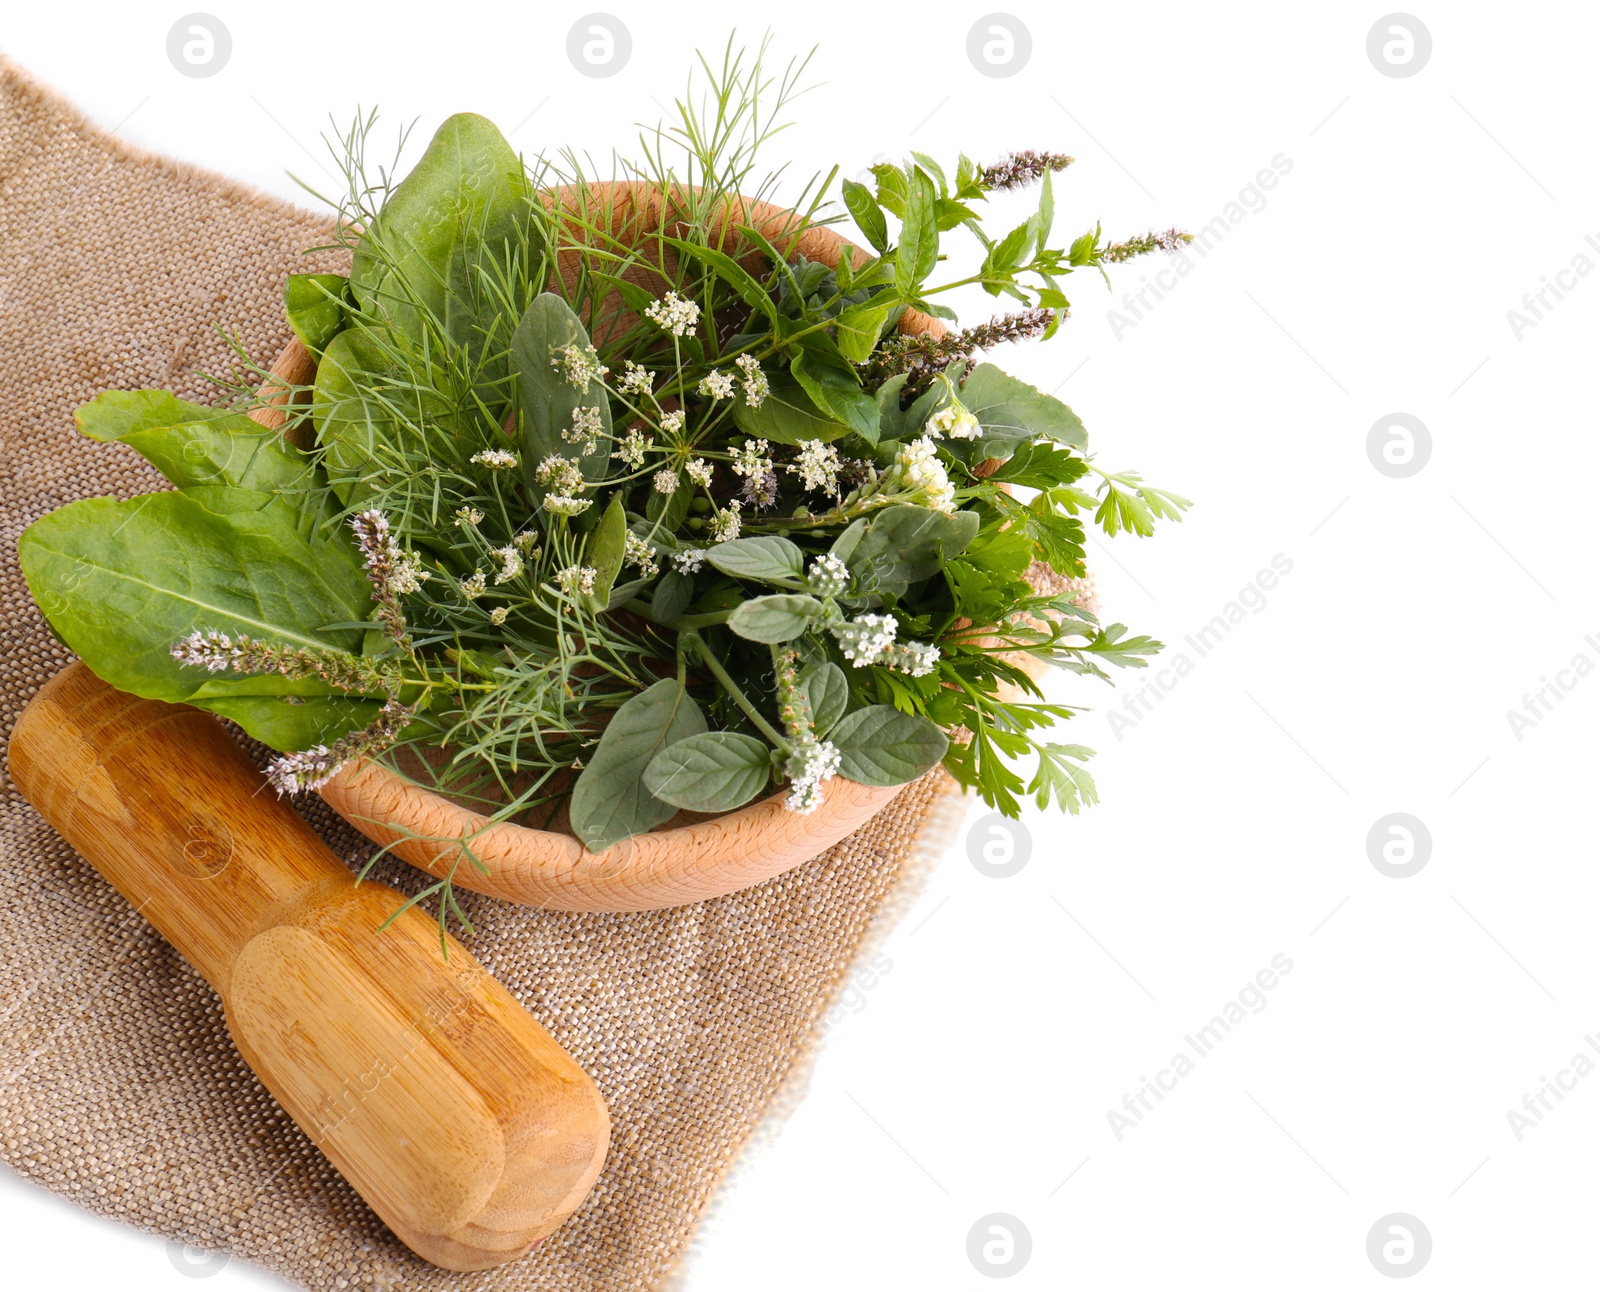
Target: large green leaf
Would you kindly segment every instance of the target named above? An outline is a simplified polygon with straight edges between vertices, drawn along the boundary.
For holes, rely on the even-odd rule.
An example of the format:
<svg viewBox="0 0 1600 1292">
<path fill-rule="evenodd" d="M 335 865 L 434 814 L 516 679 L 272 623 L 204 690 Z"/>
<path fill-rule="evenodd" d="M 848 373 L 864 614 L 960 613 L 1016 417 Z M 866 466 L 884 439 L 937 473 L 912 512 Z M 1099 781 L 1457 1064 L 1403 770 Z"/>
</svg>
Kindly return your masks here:
<svg viewBox="0 0 1600 1292">
<path fill-rule="evenodd" d="M 937 725 L 924 716 L 907 714 L 886 705 L 875 705 L 847 714 L 834 728 L 829 738 L 841 754 L 840 774 L 858 783 L 875 786 L 890 786 L 908 783 L 936 765 L 944 756 L 949 742 Z"/>
<path fill-rule="evenodd" d="M 876 398 L 861 387 L 859 379 L 851 366 L 838 356 L 807 349 L 797 354 L 791 362 L 791 373 L 817 408 L 873 444 L 877 443 L 879 432 L 879 412 Z"/>
<path fill-rule="evenodd" d="M 699 812 L 728 812 L 750 801 L 769 783 L 772 751 L 764 742 L 738 732 L 706 732 L 677 742 L 657 753 L 644 774 L 645 785 L 657 798 L 681 808 Z"/>
<path fill-rule="evenodd" d="M 851 524 L 837 539 L 832 552 L 845 561 L 863 594 L 902 597 L 911 585 L 930 577 L 946 562 L 964 551 L 975 537 L 980 523 L 977 513 L 968 511 L 951 514 L 911 504 L 898 504 Z"/>
<path fill-rule="evenodd" d="M 811 596 L 782 594 L 759 597 L 739 603 L 726 623 L 730 629 L 746 639 L 769 644 L 783 643 L 799 636 L 814 622 L 822 617 L 823 604 Z"/>
<path fill-rule="evenodd" d="M 501 315 L 499 302 L 485 289 L 484 277 L 504 278 L 514 257 L 530 265 L 531 189 L 520 158 L 489 119 L 463 112 L 447 119 L 438 129 L 420 160 L 388 197 L 353 253 L 350 288 L 364 312 L 385 319 L 415 347 L 438 344 L 428 324 L 435 319 L 447 338 L 477 358 L 506 348 L 504 323 L 491 342 L 487 337 Z M 482 373 L 486 394 L 505 373 L 497 362 Z"/>
<path fill-rule="evenodd" d="M 76 409 L 75 416 L 78 431 L 101 442 L 118 441 L 135 432 L 202 421 L 217 421 L 232 429 L 258 431 L 261 427 L 243 414 L 209 407 L 181 399 L 162 389 L 142 389 L 133 391 L 108 391 Z"/>
<path fill-rule="evenodd" d="M 973 370 L 961 390 L 961 400 L 978 420 L 984 431 L 976 446 L 975 457 L 1009 458 L 1021 443 L 1047 437 L 1081 450 L 1087 447 L 1087 432 L 1077 416 L 1065 403 L 1006 373 L 991 363 L 982 363 Z"/>
<path fill-rule="evenodd" d="M 289 275 L 285 283 L 284 298 L 286 317 L 297 338 L 314 354 L 320 356 L 328 343 L 347 323 L 347 306 L 352 301 L 348 277 L 334 274 Z"/>
<path fill-rule="evenodd" d="M 780 371 L 770 375 L 770 392 L 758 408 L 752 408 L 742 399 L 734 406 L 734 421 L 746 436 L 792 446 L 811 440 L 832 441 L 848 433 L 851 428 L 820 409 L 798 382 Z"/>
<path fill-rule="evenodd" d="M 570 823 L 575 833 L 591 851 L 599 852 L 617 842 L 668 821 L 677 809 L 655 797 L 644 784 L 644 771 L 663 748 L 707 730 L 703 714 L 676 679 L 662 679 L 630 699 L 612 715 L 593 757 L 576 780 L 569 806 Z"/>
<path fill-rule="evenodd" d="M 707 551 L 706 558 L 714 568 L 733 577 L 767 582 L 802 579 L 804 555 L 797 546 L 786 538 L 774 536 L 758 536 L 727 541 L 714 546 Z"/>
<path fill-rule="evenodd" d="M 866 186 L 850 179 L 842 182 L 842 195 L 846 206 L 860 230 L 874 249 L 881 253 L 887 249 L 887 224 L 883 212 Z"/>
<path fill-rule="evenodd" d="M 608 470 L 612 424 L 609 402 L 604 386 L 597 380 L 580 389 L 573 386 L 551 364 L 557 351 L 569 345 L 584 351 L 592 342 L 580 319 L 558 295 L 544 292 L 533 301 L 518 324 L 512 339 L 512 360 L 523 450 L 523 466 L 530 490 L 542 497 L 543 492 L 532 479 L 539 463 L 552 454 L 577 459 L 587 480 L 601 480 Z M 571 430 L 574 411 L 580 408 L 599 408 L 602 431 L 591 454 L 583 451 L 585 446 L 563 440 L 563 432 Z"/>
<path fill-rule="evenodd" d="M 312 705 L 310 698 L 335 696 L 333 689 L 317 681 L 210 673 L 180 664 L 169 655 L 173 644 L 196 629 L 214 629 L 290 646 L 359 652 L 363 633 L 358 629 L 328 629 L 329 624 L 363 622 L 371 612 L 370 590 L 355 546 L 342 531 L 326 537 L 302 533 L 299 511 L 291 503 L 268 494 L 224 487 L 198 487 L 128 500 L 90 499 L 68 505 L 36 521 L 18 541 L 22 566 L 36 600 L 57 633 L 104 681 L 134 694 L 214 708 L 246 696 L 272 702 L 229 708 L 250 733 L 280 748 L 304 748 L 368 721 L 376 706 L 345 706 L 347 726 L 332 706 Z"/>
<path fill-rule="evenodd" d="M 908 300 L 917 298 L 922 283 L 932 271 L 938 260 L 939 236 L 936 207 L 938 195 L 931 179 L 919 168 L 913 168 L 900 231 L 900 240 L 896 253 L 896 284 L 902 297 Z"/>
<path fill-rule="evenodd" d="M 808 698 L 813 718 L 813 729 L 819 738 L 825 737 L 844 713 L 849 695 L 848 683 L 842 670 L 830 661 L 809 665 L 801 671 L 799 681 Z"/>
</svg>

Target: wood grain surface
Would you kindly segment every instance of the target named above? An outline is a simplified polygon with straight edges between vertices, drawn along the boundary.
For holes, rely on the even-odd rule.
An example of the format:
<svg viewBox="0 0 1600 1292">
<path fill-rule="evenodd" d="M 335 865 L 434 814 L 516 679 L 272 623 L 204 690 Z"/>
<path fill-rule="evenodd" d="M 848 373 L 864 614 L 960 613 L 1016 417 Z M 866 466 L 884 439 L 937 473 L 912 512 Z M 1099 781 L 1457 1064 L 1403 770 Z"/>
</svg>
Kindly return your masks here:
<svg viewBox="0 0 1600 1292">
<path fill-rule="evenodd" d="M 46 683 L 17 723 L 8 756 L 13 779 L 23 794 L 196 968 L 219 993 L 237 1047 L 268 1089 L 399 1238 L 425 1259 L 451 1270 L 478 1270 L 520 1257 L 576 1210 L 602 1169 L 610 1121 L 595 1085 L 546 1030 L 451 937 L 446 957 L 435 922 L 416 908 L 400 912 L 404 896 L 381 883 L 361 883 L 275 793 L 215 719 L 192 708 L 129 696 L 103 683 L 79 662 Z"/>
</svg>

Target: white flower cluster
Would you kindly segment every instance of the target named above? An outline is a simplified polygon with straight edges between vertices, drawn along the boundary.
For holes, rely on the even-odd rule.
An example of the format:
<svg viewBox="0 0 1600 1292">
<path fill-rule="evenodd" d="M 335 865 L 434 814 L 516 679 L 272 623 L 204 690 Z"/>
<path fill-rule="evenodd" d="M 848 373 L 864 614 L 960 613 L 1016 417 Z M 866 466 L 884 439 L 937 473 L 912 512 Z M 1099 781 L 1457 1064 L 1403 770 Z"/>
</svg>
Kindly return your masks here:
<svg viewBox="0 0 1600 1292">
<path fill-rule="evenodd" d="M 804 489 L 825 492 L 836 496 L 838 492 L 838 474 L 842 465 L 838 451 L 830 445 L 820 440 L 807 440 L 799 445 L 800 452 L 796 461 L 787 468 L 792 474 L 800 475 Z"/>
<path fill-rule="evenodd" d="M 726 508 L 716 511 L 711 519 L 710 526 L 713 539 L 718 542 L 733 541 L 739 537 L 742 523 L 740 514 L 742 505 L 737 499 L 728 501 Z"/>
<path fill-rule="evenodd" d="M 875 663 L 912 676 L 924 676 L 933 672 L 940 657 L 940 649 L 930 644 L 911 642 L 893 644 Z"/>
<path fill-rule="evenodd" d="M 859 668 L 875 663 L 895 642 L 899 623 L 894 616 L 868 613 L 858 616 L 849 622 L 833 625 L 831 629 L 846 659 Z"/>
<path fill-rule="evenodd" d="M 550 365 L 559 372 L 566 383 L 580 390 L 586 390 L 593 381 L 603 380 L 610 370 L 601 363 L 593 347 L 569 344 L 553 349 Z"/>
<path fill-rule="evenodd" d="M 524 566 L 523 557 L 514 544 L 509 544 L 503 547 L 495 549 L 491 553 L 502 565 L 495 578 L 496 585 L 503 584 L 516 578 L 523 572 Z"/>
<path fill-rule="evenodd" d="M 654 578 L 660 572 L 654 547 L 648 542 L 629 531 L 625 539 L 624 563 L 637 566 L 643 578 Z"/>
<path fill-rule="evenodd" d="M 951 514 L 955 512 L 955 490 L 943 465 L 939 460 L 932 440 L 925 436 L 902 446 L 897 452 L 895 468 L 899 478 L 896 483 L 900 492 L 916 497 L 931 509 Z"/>
<path fill-rule="evenodd" d="M 825 741 L 809 741 L 796 746 L 785 765 L 785 772 L 790 782 L 790 793 L 785 802 L 786 810 L 804 815 L 814 812 L 824 801 L 822 785 L 838 773 L 841 763 L 841 753 L 832 743 Z"/>
<path fill-rule="evenodd" d="M 555 577 L 557 585 L 566 596 L 588 595 L 593 592 L 598 575 L 598 571 L 592 567 L 570 566 L 558 571 Z"/>
<path fill-rule="evenodd" d="M 924 426 L 925 433 L 936 439 L 946 436 L 955 439 L 977 439 L 983 430 L 976 417 L 958 400 L 952 398 L 949 403 L 928 418 Z"/>
<path fill-rule="evenodd" d="M 454 521 L 457 526 L 464 529 L 474 527 L 480 524 L 484 518 L 484 513 L 476 507 L 468 506 L 461 506 L 454 514 Z"/>
<path fill-rule="evenodd" d="M 713 371 L 705 376 L 698 385 L 698 392 L 701 396 L 711 399 L 731 399 L 734 394 L 734 379 L 730 373 L 719 371 Z"/>
<path fill-rule="evenodd" d="M 487 586 L 486 575 L 479 570 L 460 583 L 460 591 L 463 597 L 469 601 L 477 599 L 485 593 Z"/>
<path fill-rule="evenodd" d="M 649 394 L 653 387 L 653 377 L 649 370 L 631 360 L 626 360 L 623 375 L 618 384 L 620 389 L 625 393 L 642 394 Z"/>
<path fill-rule="evenodd" d="M 829 597 L 841 595 L 848 587 L 850 582 L 850 571 L 844 561 L 830 553 L 817 556 L 813 561 L 807 582 L 812 593 L 819 597 Z"/>
<path fill-rule="evenodd" d="M 397 596 L 418 592 L 422 582 L 430 577 L 429 572 L 422 569 L 422 556 L 414 551 L 402 551 L 396 548 L 393 563 L 386 581 L 387 591 Z"/>
<path fill-rule="evenodd" d="M 616 442 L 617 448 L 612 452 L 611 457 L 620 460 L 629 467 L 637 468 L 643 465 L 646 454 L 654 447 L 653 438 L 643 435 L 640 426 L 630 427 L 626 435 Z"/>
<path fill-rule="evenodd" d="M 528 560 L 538 560 L 542 554 L 539 544 L 540 534 L 536 531 L 530 529 L 516 535 L 513 541 L 516 546 L 526 554 Z"/>
<path fill-rule="evenodd" d="M 503 606 L 498 606 L 491 610 L 489 617 L 491 623 L 497 626 L 504 624 L 509 614 L 509 607 Z"/>
<path fill-rule="evenodd" d="M 665 413 L 662 417 L 660 423 L 661 430 L 669 436 L 677 436 L 683 432 L 686 418 L 685 414 L 681 409 Z"/>
<path fill-rule="evenodd" d="M 707 553 L 705 549 L 692 548 L 676 552 L 672 558 L 675 569 L 681 574 L 693 574 L 698 572 L 703 566 Z"/>
<path fill-rule="evenodd" d="M 562 430 L 561 437 L 566 443 L 583 446 L 583 453 L 591 454 L 596 451 L 598 439 L 603 431 L 600 407 L 577 407 L 573 409 L 571 426 Z"/>
<path fill-rule="evenodd" d="M 742 478 L 761 477 L 773 468 L 773 464 L 768 454 L 769 446 L 767 440 L 757 439 L 747 439 L 740 448 L 733 451 L 731 466 L 734 473 Z"/>
<path fill-rule="evenodd" d="M 747 405 L 753 409 L 759 408 L 770 392 L 769 382 L 756 359 L 750 353 L 738 356 L 735 362 L 743 376 L 742 388 Z"/>
<path fill-rule="evenodd" d="M 544 498 L 542 506 L 545 511 L 555 515 L 571 517 L 581 514 L 592 505 L 592 500 L 551 493 Z"/>
<path fill-rule="evenodd" d="M 517 466 L 519 460 L 517 454 L 506 450 L 498 449 L 486 449 L 474 454 L 470 460 L 473 464 L 485 466 L 494 469 L 510 469 Z"/>
<path fill-rule="evenodd" d="M 702 458 L 695 458 L 685 463 L 685 471 L 691 480 L 709 490 L 712 480 L 712 466 Z"/>
<path fill-rule="evenodd" d="M 173 646 L 170 652 L 173 658 L 187 665 L 203 667 L 212 673 L 226 671 L 242 653 L 234 644 L 229 636 L 217 630 L 195 631 Z"/>
<path fill-rule="evenodd" d="M 663 469 L 655 473 L 652 479 L 652 486 L 655 492 L 663 494 L 671 494 L 678 488 L 679 478 L 676 472 L 668 469 Z"/>
<path fill-rule="evenodd" d="M 558 494 L 575 495 L 585 490 L 585 482 L 580 463 L 575 459 L 553 454 L 541 461 L 535 471 L 535 479 L 538 484 Z"/>
<path fill-rule="evenodd" d="M 666 296 L 653 302 L 645 311 L 646 317 L 676 337 L 683 337 L 697 325 L 700 315 L 699 306 L 691 300 L 681 299 L 676 292 L 669 292 Z"/>
</svg>

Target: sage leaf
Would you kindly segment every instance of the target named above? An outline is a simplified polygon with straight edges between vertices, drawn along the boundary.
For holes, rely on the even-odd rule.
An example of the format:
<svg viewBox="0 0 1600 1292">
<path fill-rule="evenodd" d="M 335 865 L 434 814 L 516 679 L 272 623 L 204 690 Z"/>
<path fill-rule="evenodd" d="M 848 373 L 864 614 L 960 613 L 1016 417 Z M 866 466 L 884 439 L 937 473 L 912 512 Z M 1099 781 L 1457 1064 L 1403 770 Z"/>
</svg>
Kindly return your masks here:
<svg viewBox="0 0 1600 1292">
<path fill-rule="evenodd" d="M 818 738 L 825 737 L 843 715 L 847 706 L 849 693 L 848 683 L 843 670 L 830 661 L 808 665 L 800 672 L 799 681 L 808 698 L 813 718 L 813 729 Z"/>
<path fill-rule="evenodd" d="M 888 705 L 873 705 L 848 714 L 833 728 L 830 738 L 841 754 L 840 774 L 858 783 L 874 786 L 894 786 L 912 781 L 940 762 L 948 748 L 948 740 L 939 727 L 926 717 L 904 713 Z"/>
<path fill-rule="evenodd" d="M 484 281 L 509 278 L 518 262 L 525 270 L 539 258 L 532 207 L 532 191 L 521 160 L 491 121 L 473 113 L 451 115 L 439 128 L 416 165 L 388 195 L 379 214 L 364 231 L 352 257 L 350 289 L 365 314 L 384 319 L 418 351 L 439 342 L 434 331 L 441 323 L 447 340 L 465 348 L 474 359 L 505 353 L 501 306 Z M 504 407 L 504 360 L 483 364 L 480 395 Z"/>
<path fill-rule="evenodd" d="M 804 633 L 823 613 L 823 604 L 812 596 L 781 594 L 753 598 L 738 605 L 727 622 L 730 629 L 746 639 L 771 644 L 786 642 Z"/>
<path fill-rule="evenodd" d="M 584 352 L 592 345 L 582 322 L 561 297 L 549 292 L 538 295 L 523 315 L 512 336 L 511 353 L 523 451 L 523 472 L 530 491 L 541 498 L 545 492 L 533 477 L 539 463 L 552 454 L 577 459 L 587 481 L 599 481 L 608 471 L 612 422 L 608 396 L 602 383 L 595 379 L 580 389 L 570 384 L 552 364 L 558 350 L 571 345 Z M 574 413 L 579 409 L 599 409 L 600 427 L 592 453 L 562 437 L 572 428 Z"/>
<path fill-rule="evenodd" d="M 607 608 L 615 582 L 621 571 L 625 554 L 628 529 L 622 495 L 619 491 L 612 499 L 590 540 L 587 564 L 596 571 L 594 588 L 588 599 L 592 608 L 598 611 Z"/>
<path fill-rule="evenodd" d="M 803 554 L 797 546 L 786 538 L 771 536 L 762 536 L 722 542 L 709 549 L 706 558 L 715 569 L 734 577 L 768 582 L 800 579 L 803 575 Z"/>
<path fill-rule="evenodd" d="M 771 752 L 769 745 L 750 736 L 733 732 L 709 732 L 684 739 L 658 752 L 644 773 L 644 784 L 656 798 L 681 808 L 698 812 L 728 812 L 749 802 L 766 786 L 770 778 Z"/>
<path fill-rule="evenodd" d="M 285 315 L 296 337 L 314 354 L 320 356 L 328 343 L 348 322 L 348 303 L 354 303 L 346 276 L 333 274 L 289 275 L 284 288 Z"/>
<path fill-rule="evenodd" d="M 1052 439 L 1082 451 L 1087 447 L 1087 434 L 1081 421 L 1065 403 L 1006 373 L 991 363 L 983 363 L 974 368 L 961 390 L 961 399 L 984 429 L 974 451 L 977 458 L 1009 458 L 1022 443 L 1041 438 Z"/>
<path fill-rule="evenodd" d="M 569 806 L 570 823 L 575 834 L 592 852 L 600 852 L 618 842 L 668 821 L 677 809 L 655 797 L 643 782 L 644 771 L 663 748 L 707 730 L 704 715 L 676 679 L 663 679 L 631 698 L 615 711 L 590 762 L 582 769 L 574 785 Z"/>
<path fill-rule="evenodd" d="M 910 504 L 896 504 L 875 514 L 857 531 L 855 521 L 835 542 L 833 553 L 845 561 L 863 594 L 900 597 L 914 584 L 932 576 L 943 564 L 965 551 L 975 537 L 980 523 L 976 512 L 964 511 L 951 514 Z"/>
</svg>

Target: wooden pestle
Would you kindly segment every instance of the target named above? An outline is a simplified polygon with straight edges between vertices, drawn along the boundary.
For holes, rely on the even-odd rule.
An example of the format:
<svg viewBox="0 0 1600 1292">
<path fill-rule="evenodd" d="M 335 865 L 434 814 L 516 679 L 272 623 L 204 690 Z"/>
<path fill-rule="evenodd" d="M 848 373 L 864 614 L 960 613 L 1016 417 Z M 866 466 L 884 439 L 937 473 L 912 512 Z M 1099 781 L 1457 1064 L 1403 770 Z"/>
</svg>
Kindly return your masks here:
<svg viewBox="0 0 1600 1292">
<path fill-rule="evenodd" d="M 522 1256 L 578 1208 L 601 1170 L 609 1139 L 609 1115 L 592 1081 L 546 1030 L 452 938 L 446 961 L 435 921 L 414 907 L 379 932 L 405 899 L 388 885 L 361 883 L 274 792 L 215 718 L 190 708 L 120 693 L 76 662 L 44 686 L 16 724 L 8 757 L 12 776 L 24 795 L 201 973 L 222 998 L 232 1039 L 264 1084 L 398 1237 L 432 1263 L 457 1271 L 483 1269 Z"/>
</svg>

